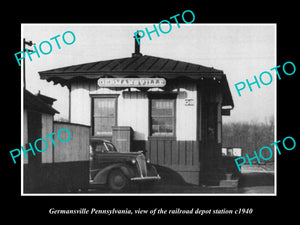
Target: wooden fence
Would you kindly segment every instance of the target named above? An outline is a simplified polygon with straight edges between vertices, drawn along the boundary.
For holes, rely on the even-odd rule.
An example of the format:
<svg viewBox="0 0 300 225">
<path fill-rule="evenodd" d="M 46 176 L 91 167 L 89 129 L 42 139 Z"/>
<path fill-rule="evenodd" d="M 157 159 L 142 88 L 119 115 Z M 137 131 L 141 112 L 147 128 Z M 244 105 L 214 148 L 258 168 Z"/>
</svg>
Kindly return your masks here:
<svg viewBox="0 0 300 225">
<path fill-rule="evenodd" d="M 47 157 L 43 160 L 41 160 L 37 163 L 33 164 L 32 163 L 24 164 L 24 193 L 63 193 L 72 191 L 76 191 L 79 189 L 87 189 L 88 185 L 89 173 L 89 127 L 84 125 L 59 122 L 53 122 L 53 131 L 56 134 L 52 136 L 55 144 L 54 146 L 48 137 L 48 145 L 53 145 L 52 148 L 47 149 L 47 154 L 43 154 L 42 157 Z M 69 130 L 72 138 L 66 142 L 61 142 L 58 138 L 58 131 L 63 128 Z M 62 131 L 60 133 L 60 137 L 63 141 L 68 139 L 68 134 Z M 49 127 L 52 127 L 52 120 Z M 36 154 L 42 154 L 41 152 Z"/>
<path fill-rule="evenodd" d="M 56 144 L 54 148 L 54 162 L 68 162 L 85 161 L 89 161 L 89 134 L 90 130 L 89 126 L 82 125 L 78 124 L 67 123 L 61 122 L 54 122 L 53 125 L 54 132 L 57 134 L 60 129 L 68 129 L 71 134 L 71 139 L 67 142 L 62 142 L 58 139 L 58 135 L 54 135 L 54 140 Z M 65 132 L 61 132 L 60 135 L 62 140 L 67 140 L 69 135 Z"/>
</svg>

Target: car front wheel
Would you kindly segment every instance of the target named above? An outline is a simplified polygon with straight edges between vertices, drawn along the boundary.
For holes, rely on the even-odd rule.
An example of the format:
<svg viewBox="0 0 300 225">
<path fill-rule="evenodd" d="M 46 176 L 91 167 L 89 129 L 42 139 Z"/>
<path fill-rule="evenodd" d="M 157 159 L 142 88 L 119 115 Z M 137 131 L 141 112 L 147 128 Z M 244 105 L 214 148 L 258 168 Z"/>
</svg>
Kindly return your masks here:
<svg viewBox="0 0 300 225">
<path fill-rule="evenodd" d="M 129 180 L 124 174 L 121 170 L 117 169 L 119 170 L 114 170 L 109 173 L 108 180 L 108 185 L 111 190 L 116 191 L 125 191 L 129 184 Z"/>
</svg>

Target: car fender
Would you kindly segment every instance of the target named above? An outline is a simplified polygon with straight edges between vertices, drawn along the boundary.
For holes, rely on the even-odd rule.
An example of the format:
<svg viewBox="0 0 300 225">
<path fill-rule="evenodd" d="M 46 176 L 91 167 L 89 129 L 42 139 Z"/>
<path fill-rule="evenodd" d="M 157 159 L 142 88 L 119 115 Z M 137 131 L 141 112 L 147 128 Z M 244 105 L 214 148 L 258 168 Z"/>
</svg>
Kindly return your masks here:
<svg viewBox="0 0 300 225">
<path fill-rule="evenodd" d="M 125 175 L 129 178 L 133 177 L 133 170 L 129 168 L 129 166 L 122 163 L 118 163 L 106 167 L 98 172 L 94 178 L 93 183 L 96 184 L 106 184 L 107 182 L 107 178 L 109 173 L 114 169 L 120 169 L 124 174 Z"/>
<path fill-rule="evenodd" d="M 151 164 L 147 164 L 147 170 L 148 176 L 157 176 L 158 174 L 157 170 L 155 166 Z"/>
</svg>

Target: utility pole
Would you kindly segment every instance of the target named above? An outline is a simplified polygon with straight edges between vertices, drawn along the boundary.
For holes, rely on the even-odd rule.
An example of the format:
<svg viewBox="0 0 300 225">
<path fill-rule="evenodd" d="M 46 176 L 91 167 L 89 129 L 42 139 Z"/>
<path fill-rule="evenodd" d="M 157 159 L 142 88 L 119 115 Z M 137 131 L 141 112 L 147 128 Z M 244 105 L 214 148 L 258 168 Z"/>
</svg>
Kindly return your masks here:
<svg viewBox="0 0 300 225">
<path fill-rule="evenodd" d="M 35 45 L 32 41 L 26 41 L 24 37 L 23 40 L 23 50 L 24 54 L 26 54 L 25 51 L 26 53 L 25 47 L 26 45 L 30 46 Z M 24 89 L 26 89 L 26 85 L 25 70 L 25 62 L 26 56 L 23 61 L 23 81 Z M 28 49 L 28 52 L 33 52 L 33 51 Z"/>
</svg>

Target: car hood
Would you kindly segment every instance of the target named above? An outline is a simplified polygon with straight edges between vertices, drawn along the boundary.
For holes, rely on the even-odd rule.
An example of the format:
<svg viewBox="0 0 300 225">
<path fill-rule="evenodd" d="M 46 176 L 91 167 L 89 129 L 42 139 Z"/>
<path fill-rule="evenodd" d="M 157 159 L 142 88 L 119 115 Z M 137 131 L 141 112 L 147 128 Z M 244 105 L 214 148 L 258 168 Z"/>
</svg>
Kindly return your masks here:
<svg viewBox="0 0 300 225">
<path fill-rule="evenodd" d="M 110 156 L 120 158 L 135 158 L 139 155 L 143 155 L 143 153 L 141 152 L 130 152 L 126 153 L 114 152 L 110 152 L 102 155 L 105 156 Z"/>
</svg>

